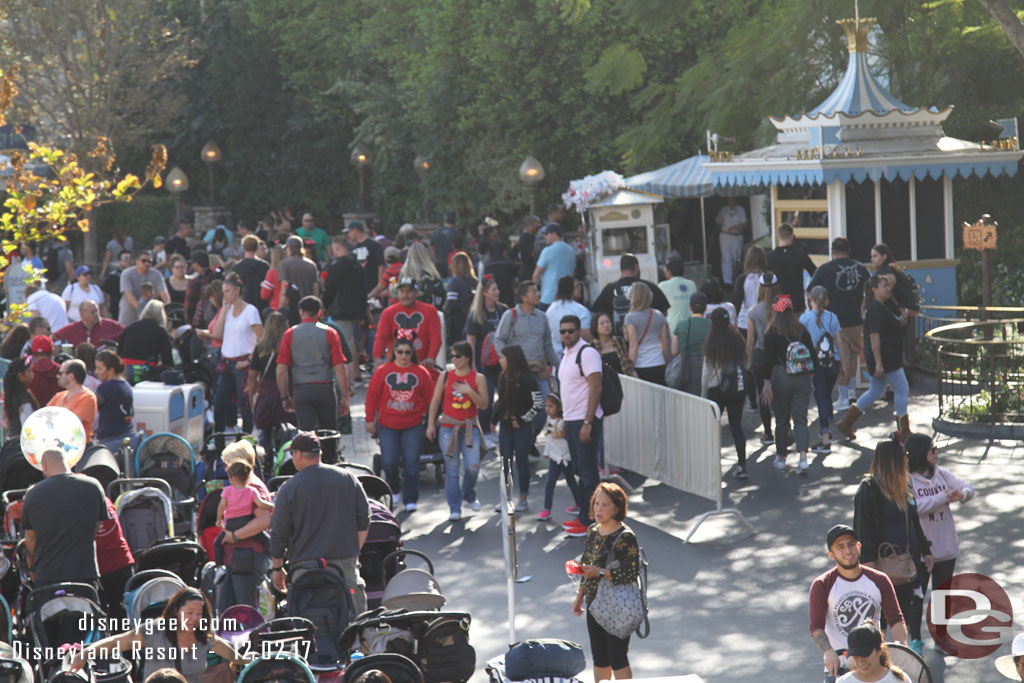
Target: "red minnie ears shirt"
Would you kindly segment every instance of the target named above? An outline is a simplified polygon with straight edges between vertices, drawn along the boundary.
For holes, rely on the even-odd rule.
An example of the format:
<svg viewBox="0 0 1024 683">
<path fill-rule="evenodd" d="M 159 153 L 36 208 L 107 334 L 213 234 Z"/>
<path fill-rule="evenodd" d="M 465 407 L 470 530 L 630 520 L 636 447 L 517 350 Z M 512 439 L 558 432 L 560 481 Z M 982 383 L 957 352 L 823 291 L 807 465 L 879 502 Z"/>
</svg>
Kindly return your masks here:
<svg viewBox="0 0 1024 683">
<path fill-rule="evenodd" d="M 440 350 L 441 340 L 440 320 L 437 309 L 433 305 L 417 300 L 412 307 L 406 307 L 399 303 L 387 307 L 382 313 L 378 325 L 373 350 L 373 358 L 389 357 L 395 341 L 399 338 L 407 338 L 412 340 L 417 353 L 417 358 L 421 361 L 427 358 L 435 358 Z"/>
<path fill-rule="evenodd" d="M 392 362 L 383 365 L 375 371 L 368 387 L 365 406 L 367 423 L 377 421 L 379 425 L 392 429 L 406 429 L 422 423 L 434 391 L 434 383 L 428 371 L 417 363 L 404 368 L 400 367 Z"/>
</svg>

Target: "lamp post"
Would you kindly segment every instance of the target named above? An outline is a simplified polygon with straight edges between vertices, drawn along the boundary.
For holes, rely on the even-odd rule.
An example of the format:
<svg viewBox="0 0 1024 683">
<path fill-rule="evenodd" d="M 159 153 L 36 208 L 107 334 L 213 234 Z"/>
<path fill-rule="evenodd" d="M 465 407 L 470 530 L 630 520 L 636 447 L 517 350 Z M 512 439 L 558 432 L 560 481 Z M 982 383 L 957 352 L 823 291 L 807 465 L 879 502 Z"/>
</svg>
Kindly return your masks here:
<svg viewBox="0 0 1024 683">
<path fill-rule="evenodd" d="M 365 176 L 366 170 L 370 163 L 371 159 L 368 152 L 359 146 L 356 146 L 353 150 L 351 156 L 351 161 L 355 165 L 359 178 L 359 192 L 357 209 L 360 214 L 365 213 L 366 209 L 365 180 Z"/>
<path fill-rule="evenodd" d="M 536 192 L 539 185 L 545 177 L 545 171 L 541 163 L 530 154 L 524 161 L 519 169 L 519 178 L 526 188 L 529 195 L 529 206 L 531 215 L 535 215 L 535 204 Z"/>
<path fill-rule="evenodd" d="M 204 146 L 201 151 L 201 156 L 202 160 L 206 165 L 208 170 L 209 186 L 209 202 L 211 206 L 214 205 L 214 180 L 213 169 L 214 165 L 220 162 L 222 158 L 222 152 L 218 145 L 213 140 L 209 140 Z"/>
<path fill-rule="evenodd" d="M 187 176 L 179 167 L 176 166 L 171 169 L 166 178 L 166 186 L 168 190 L 174 198 L 176 207 L 176 222 L 181 220 L 182 215 L 181 206 L 181 194 L 189 189 L 189 180 Z"/>
<path fill-rule="evenodd" d="M 429 198 L 427 190 L 427 175 L 431 169 L 431 163 L 424 157 L 418 154 L 413 161 L 414 169 L 420 178 L 423 192 L 423 219 L 424 223 L 429 223 L 430 219 L 430 213 Z"/>
</svg>

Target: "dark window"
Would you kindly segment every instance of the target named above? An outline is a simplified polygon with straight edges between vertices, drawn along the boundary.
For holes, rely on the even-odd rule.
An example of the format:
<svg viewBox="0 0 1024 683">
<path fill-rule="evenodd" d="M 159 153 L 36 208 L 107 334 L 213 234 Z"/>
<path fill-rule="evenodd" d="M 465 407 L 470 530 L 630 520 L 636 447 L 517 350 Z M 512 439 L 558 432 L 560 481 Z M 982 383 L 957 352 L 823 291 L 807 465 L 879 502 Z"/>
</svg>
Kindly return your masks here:
<svg viewBox="0 0 1024 683">
<path fill-rule="evenodd" d="M 862 184 L 853 181 L 846 183 L 846 206 L 847 236 L 851 244 L 851 257 L 867 264 L 870 260 L 870 251 L 876 242 L 875 233 L 875 216 L 874 183 L 866 179 Z"/>
<path fill-rule="evenodd" d="M 911 259 L 910 226 L 909 183 L 899 178 L 893 181 L 881 180 L 881 191 L 882 241 L 888 245 L 897 261 L 903 261 Z"/>
<path fill-rule="evenodd" d="M 930 178 L 923 180 L 916 180 L 915 186 L 916 198 L 916 234 L 918 259 L 942 259 L 948 257 L 945 253 L 945 223 L 943 181 Z"/>
</svg>

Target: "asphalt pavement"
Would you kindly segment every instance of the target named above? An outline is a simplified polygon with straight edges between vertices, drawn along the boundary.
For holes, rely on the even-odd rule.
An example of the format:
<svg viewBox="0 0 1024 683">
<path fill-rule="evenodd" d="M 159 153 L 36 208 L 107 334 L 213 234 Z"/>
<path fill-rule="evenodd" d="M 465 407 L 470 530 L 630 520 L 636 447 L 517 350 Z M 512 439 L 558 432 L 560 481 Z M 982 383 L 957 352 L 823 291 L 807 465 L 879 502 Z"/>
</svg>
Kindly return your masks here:
<svg viewBox="0 0 1024 683">
<path fill-rule="evenodd" d="M 773 469 L 774 448 L 761 449 L 759 422 L 755 413 L 745 413 L 750 479 L 737 482 L 726 475 L 736 459 L 727 428 L 723 426 L 722 465 L 725 489 L 724 506 L 738 508 L 758 531 L 753 534 L 732 517 L 713 517 L 702 525 L 689 544 L 683 541 L 699 515 L 713 508 L 713 503 L 639 476 L 628 476 L 636 491 L 630 496 L 628 524 L 635 530 L 649 560 L 651 636 L 630 641 L 630 658 L 635 677 L 699 674 L 707 683 L 821 681 L 821 657 L 808 632 L 808 589 L 813 578 L 831 567 L 824 546 L 825 531 L 836 522 L 852 523 L 854 492 L 870 463 L 874 445 L 893 430 L 892 409 L 879 403 L 858 425 L 858 441 L 834 445 L 831 456 L 814 456 L 807 478 L 795 475 L 795 454 L 786 473 Z M 498 500 L 499 463 L 495 453 L 489 453 L 482 464 L 477 494 L 484 507 L 477 513 L 465 509 L 463 520 L 449 523 L 443 488 L 435 482 L 433 470 L 422 473 L 419 510 L 399 513 L 405 545 L 430 555 L 449 608 L 472 613 L 471 642 L 477 651 L 477 681 L 486 681 L 485 662 L 505 651 L 509 645 L 507 588 L 500 517 L 493 509 Z M 1024 615 L 1021 513 L 1024 508 L 1024 485 L 1020 476 L 1024 447 L 1016 443 L 938 438 L 940 463 L 974 486 L 977 496 L 967 504 L 953 506 L 962 547 L 956 571 L 978 572 L 997 580 L 1007 592 L 1018 614 Z M 580 557 L 584 540 L 567 538 L 560 529 L 570 497 L 563 481 L 558 487 L 552 520 L 536 520 L 542 502 L 547 463 L 534 458 L 529 511 L 516 516 L 520 583 L 515 585 L 516 638 L 560 637 L 584 644 L 590 662 L 585 621 L 569 611 L 576 589 L 564 572 L 565 561 Z M 925 632 L 925 655 L 936 683 L 1004 680 L 992 665 L 996 656 L 1009 653 L 1009 644 L 982 660 L 943 657 Z M 363 430 L 361 390 L 354 400 L 355 434 L 343 437 L 346 459 L 367 464 L 378 448 Z M 912 430 L 930 434 L 937 403 L 934 394 L 916 394 L 911 397 Z M 589 668 L 579 678 L 593 681 Z"/>
</svg>

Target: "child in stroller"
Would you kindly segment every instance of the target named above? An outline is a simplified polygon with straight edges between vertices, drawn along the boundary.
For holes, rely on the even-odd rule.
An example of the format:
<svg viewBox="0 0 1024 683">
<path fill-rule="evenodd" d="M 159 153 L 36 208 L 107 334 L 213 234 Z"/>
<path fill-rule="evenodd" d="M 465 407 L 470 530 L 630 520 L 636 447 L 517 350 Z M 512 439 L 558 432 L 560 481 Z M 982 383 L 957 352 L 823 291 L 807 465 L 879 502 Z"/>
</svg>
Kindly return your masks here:
<svg viewBox="0 0 1024 683">
<path fill-rule="evenodd" d="M 223 547 L 225 535 L 229 533 L 233 534 L 254 519 L 257 508 L 273 510 L 273 504 L 263 497 L 263 489 L 248 485 L 253 469 L 246 460 L 239 459 L 232 462 L 227 469 L 230 485 L 222 490 L 221 499 L 217 511 L 218 525 L 224 529 L 218 536 L 214 544 L 215 561 L 217 565 L 223 564 L 224 549 Z M 269 536 L 262 531 L 258 539 L 269 544 Z M 233 540 L 238 540 L 236 535 Z"/>
</svg>

